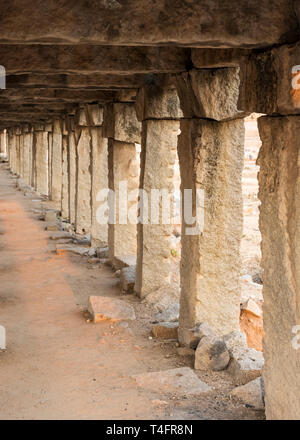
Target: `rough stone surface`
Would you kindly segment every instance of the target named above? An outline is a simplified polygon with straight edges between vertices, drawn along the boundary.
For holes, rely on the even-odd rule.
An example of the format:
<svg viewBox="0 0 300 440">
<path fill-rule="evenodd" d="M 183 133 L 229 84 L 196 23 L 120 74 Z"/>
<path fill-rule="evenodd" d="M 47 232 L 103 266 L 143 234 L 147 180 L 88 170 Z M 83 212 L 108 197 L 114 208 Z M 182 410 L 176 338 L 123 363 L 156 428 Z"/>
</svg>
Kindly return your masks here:
<svg viewBox="0 0 300 440">
<path fill-rule="evenodd" d="M 150 120 L 143 123 L 141 162 L 140 188 L 146 191 L 148 195 L 148 204 L 142 205 L 142 213 L 140 210 L 140 217 L 148 220 L 148 224 L 138 224 L 137 276 L 135 288 L 135 292 L 142 298 L 163 286 L 170 284 L 171 272 L 170 262 L 171 256 L 171 242 L 172 226 L 171 221 L 165 221 L 162 216 L 161 203 L 158 205 L 158 218 L 156 224 L 151 220 L 152 212 L 149 199 L 153 199 L 151 192 L 153 188 L 159 190 L 167 190 L 170 196 L 173 196 L 174 187 L 173 180 L 174 166 L 176 158 L 177 139 L 179 127 L 179 122 L 171 120 Z M 170 208 L 170 219 L 172 219 L 172 211 Z"/>
<path fill-rule="evenodd" d="M 193 117 L 206 118 L 220 121 L 240 117 L 242 113 L 238 111 L 237 104 L 238 103 L 240 78 L 239 77 L 239 68 L 230 67 L 232 68 L 210 69 L 203 69 L 199 70 L 195 69 L 177 76 L 178 91 L 184 116 L 189 118 Z"/>
<path fill-rule="evenodd" d="M 207 370 L 220 371 L 225 369 L 228 365 L 230 360 L 230 356 L 228 350 L 224 341 L 210 336 L 205 336 L 201 338 L 195 353 L 195 370 Z"/>
<path fill-rule="evenodd" d="M 69 220 L 69 178 L 68 147 L 68 137 L 64 135 L 63 137 L 62 146 L 62 191 L 61 210 L 61 214 L 63 219 Z"/>
<path fill-rule="evenodd" d="M 108 258 L 108 247 L 104 247 L 96 249 L 96 253 L 98 258 Z"/>
<path fill-rule="evenodd" d="M 141 88 L 138 93 L 136 103 L 136 110 L 138 119 L 141 121 L 148 119 L 179 119 L 184 116 L 180 107 L 180 103 L 176 88 L 174 84 L 165 82 L 165 76 L 161 80 L 159 79 L 152 83 Z"/>
<path fill-rule="evenodd" d="M 108 224 L 108 236 L 109 256 L 110 260 L 115 268 L 120 269 L 116 265 L 115 258 L 121 256 L 136 255 L 137 243 L 137 237 L 136 239 L 137 229 L 136 224 L 132 224 L 128 219 L 128 214 L 129 210 L 133 211 L 136 219 L 137 213 L 137 193 L 133 200 L 128 202 L 127 207 L 128 209 L 127 214 L 125 208 L 119 204 L 119 196 L 120 182 L 127 182 L 127 189 L 128 193 L 132 191 L 137 191 L 139 176 L 138 164 L 136 160 L 136 149 L 135 144 L 129 143 L 119 142 L 109 138 L 108 149 L 108 159 L 109 173 L 108 175 L 109 189 L 115 191 L 115 204 L 111 204 L 112 208 L 109 213 L 115 221 L 115 224 Z"/>
<path fill-rule="evenodd" d="M 136 382 L 138 386 L 155 391 L 163 391 L 167 393 L 176 393 L 186 395 L 199 395 L 210 391 L 212 389 L 207 384 L 200 380 L 191 368 L 187 367 L 182 367 L 169 370 L 156 372 L 146 373 L 133 376 L 133 378 Z"/>
<path fill-rule="evenodd" d="M 145 297 L 144 301 L 152 305 L 157 312 L 163 312 L 168 310 L 175 304 L 179 303 L 180 294 L 180 290 L 179 286 L 175 285 L 171 285 L 167 286 L 164 286 L 157 290 L 149 294 Z"/>
<path fill-rule="evenodd" d="M 104 136 L 119 141 L 129 143 L 140 143 L 141 137 L 141 123 L 137 119 L 135 105 L 131 103 L 112 103 L 105 106 L 104 117 L 104 124 L 103 128 L 104 132 Z"/>
<path fill-rule="evenodd" d="M 33 137 L 34 135 L 33 142 L 35 143 L 36 155 L 36 190 L 40 193 L 44 195 L 48 195 L 48 133 L 43 131 L 38 131 L 33 133 Z"/>
<path fill-rule="evenodd" d="M 179 316 L 179 300 L 176 301 L 168 306 L 163 310 L 155 314 L 155 320 L 159 322 L 178 322 Z"/>
<path fill-rule="evenodd" d="M 102 247 L 106 245 L 108 241 L 108 229 L 107 220 L 103 219 L 98 210 L 101 204 L 105 203 L 105 200 L 100 200 L 99 192 L 108 189 L 108 159 L 107 140 L 103 136 L 103 131 L 102 127 L 95 127 L 91 129 L 91 141 L 92 149 L 91 172 L 92 185 L 91 190 L 91 208 L 92 212 L 91 225 L 91 245 L 94 247 Z M 93 121 L 98 123 L 101 121 L 96 119 L 96 115 L 94 115 Z"/>
<path fill-rule="evenodd" d="M 300 48 L 300 42 L 292 45 L 284 45 L 258 54 L 252 53 L 246 62 L 241 65 L 241 82 L 239 102 L 239 108 L 244 111 L 270 114 L 278 114 L 287 115 L 300 113 L 300 93 L 299 68 L 292 72 L 292 68 L 299 66 Z"/>
<path fill-rule="evenodd" d="M 53 201 L 60 202 L 61 200 L 62 178 L 62 140 L 61 125 L 59 120 L 55 120 L 53 125 L 52 146 L 52 157 L 51 162 L 52 166 L 51 181 L 52 185 L 51 192 L 51 197 Z"/>
<path fill-rule="evenodd" d="M 262 377 L 258 377 L 258 378 L 251 381 L 245 385 L 237 387 L 231 391 L 230 395 L 238 398 L 244 402 L 245 404 L 260 410 L 264 410 L 264 391 L 262 381 Z"/>
<path fill-rule="evenodd" d="M 261 317 L 262 316 L 262 312 L 261 308 L 254 300 L 250 299 L 249 299 L 244 303 L 243 303 L 241 308 L 242 310 L 252 314 L 257 317 Z"/>
<path fill-rule="evenodd" d="M 120 286 L 122 291 L 128 293 L 133 293 L 136 276 L 136 265 L 127 267 L 121 269 L 120 278 Z"/>
<path fill-rule="evenodd" d="M 299 158 L 299 143 L 300 131 L 299 116 L 289 117 L 263 117 L 258 119 L 259 129 L 262 145 L 258 160 L 260 166 L 259 179 L 259 198 L 261 202 L 260 213 L 260 228 L 262 235 L 262 263 L 264 282 L 263 286 L 264 304 L 263 308 L 265 333 L 263 347 L 264 351 L 265 363 L 263 374 L 266 391 L 266 415 L 268 419 L 299 419 L 300 409 L 299 391 L 300 387 L 300 350 L 291 343 L 296 342 L 296 334 L 292 333 L 293 327 L 300 324 L 299 294 L 300 290 L 300 266 L 299 191 L 300 187 Z"/>
<path fill-rule="evenodd" d="M 76 197 L 76 233 L 88 233 L 91 228 L 91 168 L 90 170 L 91 162 L 91 136 L 88 128 L 82 128 L 79 140 L 77 146 L 77 174 Z"/>
<path fill-rule="evenodd" d="M 164 339 L 177 339 L 178 337 L 178 323 L 170 322 L 164 322 L 166 323 L 154 324 L 152 327 L 152 332 L 154 336 L 154 337 Z"/>
<path fill-rule="evenodd" d="M 89 297 L 88 310 L 92 316 L 95 323 L 100 322 L 104 320 L 116 321 L 129 320 L 135 320 L 135 313 L 133 307 L 125 302 L 114 298 L 95 296 Z"/>
<path fill-rule="evenodd" d="M 181 120 L 181 132 L 179 139 L 178 148 L 182 188 L 203 190 L 204 198 L 204 206 L 198 210 L 204 214 L 204 229 L 194 235 L 188 235 L 188 228 L 195 225 L 188 225 L 183 220 L 181 242 L 182 246 L 181 257 L 181 303 L 179 337 L 180 342 L 185 344 L 185 332 L 200 322 L 207 322 L 218 337 L 228 332 L 239 329 L 240 301 L 240 257 L 239 252 L 242 233 L 242 201 L 241 178 L 244 161 L 243 157 L 244 125 L 243 120 L 237 120 L 225 122 L 216 122 L 199 119 Z M 192 201 L 195 205 L 195 193 Z"/>
<path fill-rule="evenodd" d="M 45 214 L 44 220 L 46 221 L 44 222 L 50 223 L 52 222 L 53 223 L 57 221 L 57 212 L 54 210 L 48 210 Z"/>
<path fill-rule="evenodd" d="M 245 384 L 261 375 L 262 368 L 264 364 L 264 357 L 261 352 L 251 348 L 248 348 L 246 340 L 246 335 L 241 332 L 236 331 L 229 334 L 224 337 L 224 341 L 228 349 L 231 359 L 228 368 L 228 372 L 232 375 L 234 380 L 237 385 Z"/>
<path fill-rule="evenodd" d="M 76 166 L 77 158 L 76 149 L 76 145 L 75 136 L 74 132 L 70 132 L 68 138 L 68 152 L 69 174 L 69 216 L 71 224 L 75 224 L 76 216 L 76 171 L 77 173 Z"/>
<path fill-rule="evenodd" d="M 151 0 L 133 0 L 124 4 L 120 2 L 97 2 L 89 4 L 64 0 L 63 9 L 53 7 L 53 2 L 45 3 L 43 9 L 35 10 L 35 21 L 30 14 L 24 15 L 23 3 L 13 2 L 14 9 L 8 9 L 1 5 L 1 28 L 0 39 L 1 43 L 38 43 L 43 44 L 56 42 L 68 44 L 126 45 L 159 46 L 169 43 L 191 46 L 210 47 L 264 47 L 296 40 L 298 28 L 296 10 L 299 18 L 299 8 L 295 2 L 295 10 L 287 0 L 252 0 L 250 5 L 246 0 L 239 1 L 225 0 L 221 6 L 218 0 L 204 0 L 200 2 L 155 3 Z M 166 55 L 171 47 L 154 48 L 154 49 L 165 49 Z M 113 52 L 113 59 L 118 59 L 117 52 Z M 108 55 L 112 48 L 106 45 Z M 145 56 L 145 63 L 150 63 L 149 59 Z M 160 56 L 155 52 L 157 59 L 164 58 Z M 65 19 L 62 27 L 62 13 Z M 125 61 L 130 57 L 122 55 Z M 141 54 L 137 59 L 142 58 Z"/>
</svg>

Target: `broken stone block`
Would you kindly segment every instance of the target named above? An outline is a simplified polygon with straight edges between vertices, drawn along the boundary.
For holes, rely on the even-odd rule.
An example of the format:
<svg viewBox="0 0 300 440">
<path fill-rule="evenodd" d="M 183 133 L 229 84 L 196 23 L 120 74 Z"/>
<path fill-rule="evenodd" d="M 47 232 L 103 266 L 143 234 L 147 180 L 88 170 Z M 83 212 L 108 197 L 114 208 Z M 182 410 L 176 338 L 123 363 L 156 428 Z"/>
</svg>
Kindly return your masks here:
<svg viewBox="0 0 300 440">
<path fill-rule="evenodd" d="M 56 223 L 54 224 L 49 224 L 44 228 L 48 231 L 59 231 L 60 229 L 59 225 Z"/>
<path fill-rule="evenodd" d="M 255 379 L 249 382 L 245 385 L 239 386 L 231 391 L 230 396 L 234 396 L 238 398 L 248 405 L 257 409 L 264 410 L 264 389 L 262 376 Z"/>
<path fill-rule="evenodd" d="M 169 307 L 162 311 L 157 313 L 155 316 L 155 320 L 158 322 L 178 322 L 179 317 L 179 313 L 180 307 L 178 302 L 171 304 Z"/>
<path fill-rule="evenodd" d="M 45 219 L 44 217 L 45 222 L 50 223 L 55 223 L 57 220 L 57 212 L 53 210 L 48 210 L 45 214 Z"/>
<path fill-rule="evenodd" d="M 166 285 L 154 291 L 147 295 L 144 301 L 150 304 L 154 307 L 157 312 L 162 312 L 166 310 L 174 304 L 179 304 L 180 292 L 180 287 L 177 285 Z"/>
<path fill-rule="evenodd" d="M 114 298 L 98 296 L 90 296 L 88 303 L 88 310 L 93 317 L 93 321 L 96 323 L 106 320 L 116 321 L 127 320 L 135 320 L 135 313 L 133 307 L 125 302 Z"/>
<path fill-rule="evenodd" d="M 137 382 L 137 386 L 155 391 L 160 391 L 168 393 L 177 393 L 183 395 L 199 395 L 210 391 L 211 387 L 204 382 L 200 380 L 192 369 L 188 367 L 184 367 L 180 368 L 177 368 L 164 371 L 154 372 L 136 375 L 131 377 Z"/>
<path fill-rule="evenodd" d="M 234 381 L 237 385 L 241 385 L 245 384 L 261 375 L 262 368 L 264 364 L 263 353 L 252 348 L 248 348 L 245 334 L 241 332 L 233 332 L 223 338 L 228 349 L 231 359 L 228 367 L 228 371 L 233 377 Z"/>
<path fill-rule="evenodd" d="M 241 301 L 240 299 L 241 304 L 245 303 L 247 300 L 251 298 L 255 301 L 263 301 L 262 287 L 264 287 L 258 283 L 254 283 L 251 278 L 247 278 L 244 276 L 242 277 L 241 278 Z"/>
<path fill-rule="evenodd" d="M 50 236 L 50 239 L 53 240 L 67 239 L 71 239 L 73 235 L 68 232 L 64 231 L 59 231 L 57 232 L 56 232 Z"/>
<path fill-rule="evenodd" d="M 164 322 L 166 323 L 154 324 L 152 327 L 152 332 L 154 336 L 154 337 L 164 339 L 176 339 L 177 341 L 178 335 L 178 323 L 170 322 Z"/>
<path fill-rule="evenodd" d="M 96 253 L 98 258 L 108 258 L 108 247 L 101 247 L 103 248 L 98 248 L 96 249 Z"/>
<path fill-rule="evenodd" d="M 136 266 L 131 266 L 121 269 L 120 276 L 120 286 L 122 291 L 128 293 L 133 293 L 134 289 L 136 272 Z"/>
<path fill-rule="evenodd" d="M 126 255 L 128 256 L 123 255 L 121 256 L 115 256 L 114 258 L 113 265 L 116 270 L 122 269 L 122 268 L 136 265 L 136 255 Z"/>
<path fill-rule="evenodd" d="M 243 304 L 242 305 L 241 309 L 253 314 L 254 316 L 261 317 L 262 315 L 262 311 L 260 307 L 254 300 L 250 298 Z"/>
<path fill-rule="evenodd" d="M 93 248 L 91 248 L 89 249 L 87 254 L 89 255 L 87 256 L 94 257 L 96 256 L 96 250 Z"/>
<path fill-rule="evenodd" d="M 201 338 L 201 339 L 196 350 L 195 355 L 195 369 L 204 371 L 208 370 L 219 371 L 224 370 L 228 365 L 230 360 L 230 356 L 228 350 L 224 341 L 215 337 L 211 336 L 205 336 Z"/>
</svg>

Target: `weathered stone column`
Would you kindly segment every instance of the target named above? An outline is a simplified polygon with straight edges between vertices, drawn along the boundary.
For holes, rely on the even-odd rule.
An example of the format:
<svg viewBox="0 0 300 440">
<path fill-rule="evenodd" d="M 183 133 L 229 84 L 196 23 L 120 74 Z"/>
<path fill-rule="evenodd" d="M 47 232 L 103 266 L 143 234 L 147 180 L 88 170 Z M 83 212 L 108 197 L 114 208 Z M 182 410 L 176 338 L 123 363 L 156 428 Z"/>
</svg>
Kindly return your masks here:
<svg viewBox="0 0 300 440">
<path fill-rule="evenodd" d="M 65 120 L 63 122 L 63 126 L 62 149 L 62 188 L 61 211 L 62 219 L 69 220 L 69 150 L 68 133 Z"/>
<path fill-rule="evenodd" d="M 33 138 L 34 138 L 33 142 L 35 146 L 35 153 L 36 157 L 35 164 L 36 179 L 35 183 L 35 187 L 38 192 L 44 195 L 48 195 L 48 132 L 44 130 L 44 126 L 37 124 L 34 127 Z"/>
<path fill-rule="evenodd" d="M 51 199 L 55 202 L 61 203 L 62 183 L 62 128 L 60 120 L 55 120 L 53 124 L 52 145 L 52 158 L 51 162 L 52 166 L 51 177 Z"/>
<path fill-rule="evenodd" d="M 6 139 L 6 130 L 2 130 L 0 136 L 0 153 L 5 156 L 6 156 L 7 152 Z"/>
<path fill-rule="evenodd" d="M 78 140 L 77 145 L 77 171 L 76 194 L 76 217 L 75 224 L 76 232 L 80 234 L 86 234 L 90 233 L 91 227 L 91 136 L 87 116 L 84 109 L 80 109 L 77 116 L 76 136 Z"/>
<path fill-rule="evenodd" d="M 138 242 L 135 292 L 142 298 L 161 287 L 170 283 L 171 271 L 170 261 L 171 255 L 171 237 L 173 226 L 172 221 L 174 189 L 174 168 L 177 152 L 177 141 L 180 123 L 179 119 L 183 116 L 180 107 L 176 87 L 171 84 L 166 83 L 158 85 L 146 86 L 139 91 L 136 104 L 138 117 L 142 122 L 141 166 L 140 183 L 140 189 L 146 191 L 148 198 L 148 213 L 147 224 L 138 223 Z M 152 197 L 151 190 L 160 191 L 167 191 L 169 197 L 170 221 L 165 224 L 162 215 L 162 201 L 158 200 L 159 215 L 158 224 L 151 223 L 150 215 L 152 216 L 150 201 Z"/>
<path fill-rule="evenodd" d="M 107 246 L 108 240 L 108 224 L 99 222 L 97 218 L 97 210 L 102 202 L 98 200 L 99 191 L 108 189 L 108 150 L 107 145 L 108 143 L 107 138 L 103 137 L 103 108 L 98 105 L 88 105 L 87 109 L 91 126 L 91 139 L 92 147 L 91 162 L 92 184 L 91 198 L 92 210 L 91 242 L 91 246 L 95 248 Z"/>
<path fill-rule="evenodd" d="M 243 222 L 241 181 L 243 166 L 244 122 L 237 109 L 239 85 L 238 68 L 225 68 L 222 69 L 193 70 L 178 77 L 178 90 L 185 119 L 181 121 L 178 150 L 181 178 L 182 202 L 182 217 L 181 294 L 179 328 L 179 340 L 184 345 L 190 342 L 190 329 L 200 322 L 207 322 L 219 336 L 239 329 L 240 299 L 240 290 L 239 283 L 241 263 L 239 253 Z M 199 221 L 192 224 L 187 217 L 190 206 L 184 206 L 188 196 L 184 192 L 187 188 L 192 190 L 192 213 L 195 217 L 197 204 Z M 196 190 L 200 199 L 196 202 Z"/>
<path fill-rule="evenodd" d="M 264 303 L 263 307 L 264 335 L 263 346 L 265 362 L 263 373 L 265 387 L 266 419 L 288 420 L 300 418 L 300 243 L 300 88 L 300 73 L 299 69 L 300 43 L 279 47 L 263 53 L 252 55 L 242 69 L 242 84 L 240 98 L 240 105 L 244 110 L 270 114 L 257 120 L 262 144 L 258 159 L 259 170 L 260 228 L 262 236 L 262 246 L 263 290 Z"/>
<path fill-rule="evenodd" d="M 75 224 L 76 216 L 76 184 L 77 176 L 76 178 L 77 168 L 76 170 L 77 164 L 76 141 L 75 136 L 75 125 L 74 116 L 70 115 L 67 118 L 68 142 L 68 154 L 69 176 L 69 180 L 68 184 L 69 190 L 69 219 L 71 224 Z"/>
<path fill-rule="evenodd" d="M 30 132 L 30 128 L 27 123 L 27 125 L 23 125 L 22 129 L 23 145 L 23 153 L 22 157 L 23 167 L 23 178 L 25 183 L 29 185 L 30 185 L 31 180 L 31 157 L 32 137 L 32 133 Z"/>
<path fill-rule="evenodd" d="M 109 259 L 114 266 L 118 268 L 118 258 L 123 257 L 136 255 L 137 245 L 137 225 L 129 222 L 126 213 L 126 208 L 120 207 L 120 198 L 119 196 L 120 184 L 127 186 L 128 193 L 134 190 L 138 191 L 138 168 L 136 158 L 137 153 L 135 143 L 140 143 L 141 125 L 136 116 L 135 105 L 132 103 L 125 103 L 111 103 L 105 107 L 104 116 L 104 136 L 108 138 L 108 183 L 109 189 L 115 192 L 115 205 L 114 212 L 110 212 L 110 216 L 115 219 L 115 224 L 108 224 L 108 231 Z M 128 212 L 136 202 L 137 194 L 136 199 L 127 203 Z M 122 200 L 126 202 L 127 197 L 121 189 L 122 196 Z"/>
<path fill-rule="evenodd" d="M 21 129 L 19 125 L 18 127 L 16 127 L 14 131 L 15 137 L 15 173 L 20 176 L 21 168 L 21 154 L 20 141 Z"/>
<path fill-rule="evenodd" d="M 264 376 L 265 382 L 267 415 L 268 419 L 300 419 L 300 403 L 299 399 L 300 387 L 300 327 L 294 327 L 300 324 L 300 230 L 299 226 L 300 212 L 300 116 L 289 117 L 263 117 L 258 120 L 262 145 L 258 161 L 260 166 L 259 179 L 259 197 L 261 201 L 260 214 L 260 228 L 262 235 L 262 265 L 264 272 L 264 283 L 263 287 L 264 303 L 264 328 L 265 334 L 263 347 L 265 360 Z"/>
</svg>

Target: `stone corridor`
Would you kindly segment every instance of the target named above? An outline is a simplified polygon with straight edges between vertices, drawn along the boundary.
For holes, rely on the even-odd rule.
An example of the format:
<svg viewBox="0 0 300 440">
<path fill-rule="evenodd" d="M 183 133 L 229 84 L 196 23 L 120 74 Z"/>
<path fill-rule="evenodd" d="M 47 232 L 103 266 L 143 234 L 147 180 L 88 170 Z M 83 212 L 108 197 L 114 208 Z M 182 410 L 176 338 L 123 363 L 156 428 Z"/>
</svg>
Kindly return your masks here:
<svg viewBox="0 0 300 440">
<path fill-rule="evenodd" d="M 300 5 L 298 0 L 175 0 L 36 1 L 13 0 L 0 3 L 0 160 L 1 164 L 0 243 L 0 387 L 5 403 L 0 412 L 0 418 L 146 418 L 170 417 L 300 419 L 300 237 L 299 233 L 300 27 Z M 258 198 L 252 206 L 259 210 L 258 242 L 261 236 L 261 251 L 255 276 L 243 276 L 242 259 L 246 248 L 243 232 L 243 179 L 245 136 L 245 121 L 254 114 L 258 115 L 259 151 Z M 259 337 L 252 340 L 246 330 L 249 323 L 259 324 Z"/>
</svg>

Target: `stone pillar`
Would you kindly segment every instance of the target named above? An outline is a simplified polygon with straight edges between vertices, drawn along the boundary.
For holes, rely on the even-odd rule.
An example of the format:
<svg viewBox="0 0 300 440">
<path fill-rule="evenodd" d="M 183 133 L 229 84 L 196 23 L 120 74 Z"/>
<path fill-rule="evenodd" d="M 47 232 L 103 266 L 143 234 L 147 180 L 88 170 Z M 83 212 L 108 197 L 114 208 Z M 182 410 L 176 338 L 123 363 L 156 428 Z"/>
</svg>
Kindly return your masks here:
<svg viewBox="0 0 300 440">
<path fill-rule="evenodd" d="M 219 69 L 193 70 L 178 77 L 178 90 L 185 118 L 181 122 L 178 149 L 181 176 L 182 212 L 181 294 L 179 328 L 179 339 L 181 344 L 186 345 L 190 339 L 190 329 L 200 322 L 207 322 L 218 336 L 239 329 L 240 301 L 240 288 L 239 284 L 241 264 L 239 251 L 242 234 L 242 225 L 243 221 L 241 180 L 243 167 L 244 123 L 237 108 L 239 77 L 237 68 Z M 188 206 L 184 206 L 188 196 L 183 192 L 187 189 L 192 189 L 192 214 L 196 215 L 196 205 L 198 205 L 198 223 L 190 224 L 188 217 Z M 190 230 L 192 226 L 197 226 L 198 230 Z M 200 197 L 196 203 L 196 191 Z"/>
<path fill-rule="evenodd" d="M 77 168 L 76 170 L 77 164 L 76 144 L 75 133 L 75 125 L 74 116 L 69 115 L 67 119 L 68 139 L 68 154 L 69 176 L 69 186 L 68 184 L 69 190 L 69 219 L 71 224 L 75 224 L 76 216 L 76 184 L 77 176 L 76 178 Z"/>
<path fill-rule="evenodd" d="M 68 133 L 66 130 L 65 125 L 64 127 L 62 141 L 62 190 L 61 211 L 62 219 L 69 220 L 69 166 L 68 159 L 69 155 L 68 148 Z"/>
<path fill-rule="evenodd" d="M 89 116 L 89 120 L 91 125 L 91 142 L 92 146 L 91 159 L 92 188 L 91 195 L 92 220 L 91 231 L 91 246 L 95 248 L 107 246 L 108 240 L 108 224 L 106 223 L 99 222 L 97 218 L 97 211 L 100 205 L 103 201 L 96 200 L 100 191 L 108 189 L 108 156 L 107 139 L 103 135 L 103 108 L 99 107 L 99 105 L 89 105 L 87 108 Z"/>
<path fill-rule="evenodd" d="M 6 130 L 2 130 L 0 136 L 0 153 L 4 156 L 8 155 L 7 154 L 6 137 Z"/>
<path fill-rule="evenodd" d="M 180 124 L 179 120 L 182 116 L 177 93 L 175 86 L 164 81 L 164 83 L 144 87 L 139 92 L 136 105 L 138 117 L 142 122 L 141 166 L 140 183 L 140 189 L 146 191 L 148 196 L 148 217 L 147 224 L 138 223 L 138 243 L 135 291 L 139 296 L 143 297 L 165 285 L 170 284 L 171 270 L 170 262 L 171 254 L 171 237 L 173 226 L 172 222 L 173 218 L 174 188 L 173 182 L 174 178 L 174 168 L 177 152 L 177 140 Z M 162 218 L 161 201 L 159 201 L 159 219 L 158 224 L 151 223 L 151 210 L 150 203 L 152 189 L 160 191 L 167 191 L 169 197 L 170 215 L 170 222 Z"/>
<path fill-rule="evenodd" d="M 84 109 L 80 109 L 77 116 L 77 125 L 76 129 L 77 131 L 76 136 L 78 140 L 77 145 L 77 171 L 76 194 L 76 217 L 75 224 L 76 232 L 80 234 L 88 234 L 91 230 L 91 136 L 87 116 Z"/>
<path fill-rule="evenodd" d="M 37 191 L 43 195 L 48 195 L 48 132 L 44 130 L 44 126 L 39 124 L 34 126 L 34 131 L 33 135 L 34 139 L 36 160 L 35 161 L 36 178 L 35 187 Z"/>
<path fill-rule="evenodd" d="M 32 133 L 30 132 L 30 128 L 27 124 L 22 127 L 23 137 L 23 153 L 22 157 L 23 165 L 23 178 L 26 184 L 30 185 L 31 169 L 31 155 Z"/>
<path fill-rule="evenodd" d="M 266 414 L 268 419 L 299 419 L 300 415 L 300 299 L 300 230 L 299 226 L 300 212 L 300 150 L 299 146 L 300 126 L 300 116 L 290 116 L 288 117 L 263 117 L 258 120 L 259 129 L 262 145 L 258 160 L 260 166 L 259 179 L 259 198 L 261 202 L 260 213 L 260 228 L 262 235 L 262 265 L 264 272 L 263 278 L 264 314 L 264 329 L 265 335 L 263 345 L 265 361 L 264 374 L 265 386 Z"/>
<path fill-rule="evenodd" d="M 14 131 L 15 135 L 15 173 L 20 176 L 21 168 L 21 154 L 20 141 L 21 129 L 18 125 L 18 127 L 16 127 Z"/>
<path fill-rule="evenodd" d="M 120 210 L 119 195 L 120 183 L 126 185 L 128 193 L 136 189 L 136 197 L 133 201 L 129 201 L 127 207 L 129 211 L 137 201 L 138 179 L 137 153 L 135 143 L 140 143 L 141 125 L 138 121 L 136 115 L 135 107 L 133 103 L 111 103 L 105 107 L 104 116 L 104 136 L 108 138 L 108 183 L 109 189 L 115 192 L 115 202 L 113 212 L 110 212 L 111 217 L 115 217 L 115 224 L 108 223 L 108 232 L 109 258 L 114 267 L 118 268 L 118 259 L 126 256 L 135 256 L 137 248 L 137 225 L 129 222 L 123 207 Z M 125 195 L 125 202 L 127 198 Z"/>
<path fill-rule="evenodd" d="M 299 69 L 300 43 L 271 49 L 258 54 L 253 53 L 243 66 L 240 104 L 243 109 L 269 115 L 258 119 L 258 126 L 262 144 L 258 159 L 259 170 L 260 227 L 262 238 L 263 295 L 264 299 L 263 309 L 264 333 L 263 347 L 265 362 L 263 373 L 265 388 L 266 418 L 276 420 L 300 419 L 300 235 L 300 145 L 299 141 L 300 129 L 300 73 Z"/>
<path fill-rule="evenodd" d="M 55 120 L 53 124 L 52 145 L 52 157 L 51 162 L 52 166 L 51 173 L 51 199 L 55 202 L 61 203 L 62 183 L 62 129 L 60 120 Z"/>
</svg>

